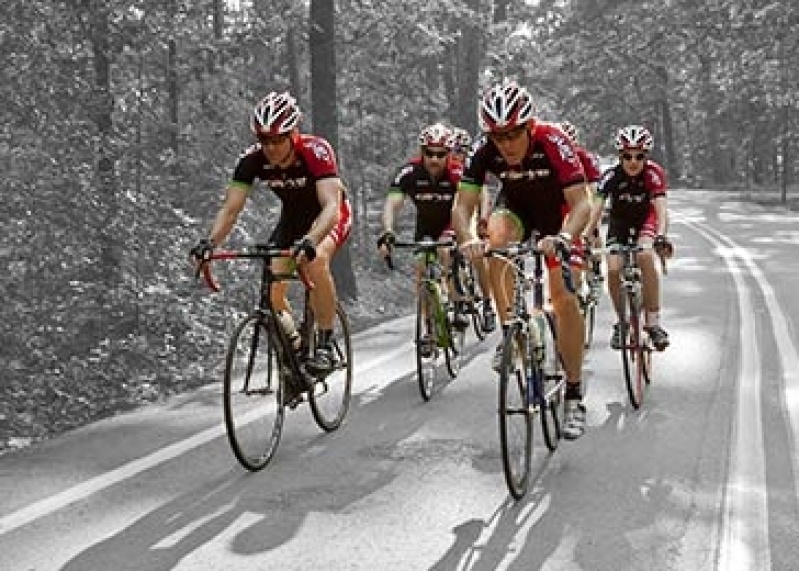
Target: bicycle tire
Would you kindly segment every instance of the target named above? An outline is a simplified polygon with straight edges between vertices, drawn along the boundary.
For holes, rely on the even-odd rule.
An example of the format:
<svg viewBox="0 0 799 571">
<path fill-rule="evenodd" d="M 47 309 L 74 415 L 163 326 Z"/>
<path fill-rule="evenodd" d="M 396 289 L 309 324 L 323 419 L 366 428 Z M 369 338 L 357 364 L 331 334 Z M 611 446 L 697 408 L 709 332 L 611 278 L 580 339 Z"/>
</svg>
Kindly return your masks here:
<svg viewBox="0 0 799 571">
<path fill-rule="evenodd" d="M 640 307 L 636 295 L 632 293 L 625 293 L 623 304 L 624 308 L 623 312 L 626 316 L 626 320 L 622 318 L 621 323 L 627 324 L 621 351 L 626 385 L 630 403 L 636 410 L 642 405 L 644 395 L 642 377 L 642 365 Z"/>
<path fill-rule="evenodd" d="M 465 330 L 459 330 L 452 326 L 452 318 L 455 311 L 454 306 L 449 312 L 446 326 L 448 330 L 447 337 L 449 342 L 444 349 L 445 360 L 448 373 L 451 379 L 456 378 L 460 370 L 465 342 Z"/>
<path fill-rule="evenodd" d="M 533 427 L 528 405 L 526 372 L 527 342 L 523 337 L 520 325 L 515 325 L 508 331 L 504 344 L 500 373 L 499 394 L 499 423 L 500 441 L 505 481 L 511 495 L 518 500 L 526 494 L 529 483 L 532 449 Z"/>
<path fill-rule="evenodd" d="M 477 292 L 476 282 L 473 265 L 466 260 L 461 254 L 458 254 L 453 265 L 453 282 L 455 291 L 467 306 L 475 335 L 479 342 L 486 338 L 486 333 L 483 328 L 483 318 L 482 305 L 478 299 Z"/>
<path fill-rule="evenodd" d="M 559 357 L 553 359 L 545 360 L 553 370 L 537 366 L 533 368 L 534 382 L 539 383 L 539 392 L 542 397 L 538 405 L 544 441 L 549 451 L 553 452 L 557 449 L 562 436 L 562 428 L 559 414 L 564 402 L 565 381 Z M 539 332 L 546 337 L 546 344 L 555 348 L 556 338 L 554 320 L 547 313 L 546 326 L 546 331 Z M 531 325 L 538 328 L 538 322 L 534 321 L 535 325 Z"/>
<path fill-rule="evenodd" d="M 417 380 L 421 396 L 424 401 L 429 401 L 432 395 L 435 373 L 435 361 L 437 349 L 436 338 L 436 333 L 430 325 L 433 321 L 431 316 L 432 308 L 432 295 L 425 285 L 420 287 L 417 299 L 417 312 L 415 336 L 415 342 L 417 366 Z M 426 336 L 430 341 L 425 344 L 429 349 L 429 354 L 425 354 L 421 339 Z"/>
<path fill-rule="evenodd" d="M 318 426 L 326 432 L 331 432 L 339 428 L 345 418 L 348 411 L 351 397 L 352 377 L 353 370 L 352 363 L 352 349 L 349 324 L 346 314 L 341 306 L 337 304 L 334 322 L 332 341 L 336 362 L 335 368 L 332 372 L 316 382 L 313 390 L 309 392 L 309 402 L 314 419 Z"/>
<path fill-rule="evenodd" d="M 234 331 L 229 344 L 226 356 L 223 389 L 224 417 L 228 441 L 237 460 L 250 471 L 260 471 L 270 462 L 280 441 L 285 413 L 285 375 L 281 373 L 281 355 L 269 330 L 264 317 L 261 313 L 254 313 L 242 320 Z"/>
</svg>

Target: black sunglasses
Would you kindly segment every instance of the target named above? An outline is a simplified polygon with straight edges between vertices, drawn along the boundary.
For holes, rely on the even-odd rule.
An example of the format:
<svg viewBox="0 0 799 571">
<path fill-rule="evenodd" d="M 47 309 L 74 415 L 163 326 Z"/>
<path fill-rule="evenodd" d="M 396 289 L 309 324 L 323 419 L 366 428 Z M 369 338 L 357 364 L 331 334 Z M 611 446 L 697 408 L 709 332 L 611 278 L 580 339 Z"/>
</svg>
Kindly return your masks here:
<svg viewBox="0 0 799 571">
<path fill-rule="evenodd" d="M 504 132 L 496 132 L 489 135 L 491 139 L 495 142 L 508 142 L 517 139 L 527 129 L 527 125 L 521 125 Z"/>
<path fill-rule="evenodd" d="M 437 158 L 441 159 L 446 157 L 448 153 L 448 151 L 433 151 L 425 149 L 423 152 L 426 157 L 431 158 Z"/>
<path fill-rule="evenodd" d="M 623 153 L 622 158 L 627 161 L 632 161 L 633 159 L 637 161 L 642 161 L 646 158 L 646 154 L 644 153 L 639 153 L 633 154 L 627 153 Z"/>
<path fill-rule="evenodd" d="M 290 135 L 289 133 L 285 133 L 276 135 L 266 134 L 262 134 L 258 133 L 257 137 L 259 141 L 262 145 L 278 145 L 283 143 L 289 139 Z"/>
</svg>

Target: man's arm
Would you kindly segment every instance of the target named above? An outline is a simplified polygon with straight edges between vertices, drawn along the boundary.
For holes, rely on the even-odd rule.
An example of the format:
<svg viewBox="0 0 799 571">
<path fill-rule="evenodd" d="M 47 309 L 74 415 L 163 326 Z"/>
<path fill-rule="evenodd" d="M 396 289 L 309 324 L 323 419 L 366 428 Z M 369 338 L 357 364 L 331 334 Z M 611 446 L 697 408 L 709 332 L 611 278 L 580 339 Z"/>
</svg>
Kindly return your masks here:
<svg viewBox="0 0 799 571">
<path fill-rule="evenodd" d="M 317 246 L 331 231 L 339 220 L 340 212 L 340 204 L 344 190 L 341 180 L 337 177 L 320 179 L 316 183 L 316 190 L 318 199 L 322 209 L 311 228 L 305 235 Z"/>
<path fill-rule="evenodd" d="M 472 218 L 475 210 L 479 207 L 482 193 L 479 188 L 475 188 L 471 185 L 465 185 L 461 183 L 455 196 L 453 206 L 451 217 L 453 228 L 455 231 L 458 243 L 461 244 L 477 240 L 472 222 Z"/>
<path fill-rule="evenodd" d="M 210 234 L 210 238 L 215 245 L 222 244 L 230 233 L 236 222 L 239 215 L 247 201 L 248 195 L 248 189 L 234 185 L 229 185 L 226 190 L 226 197 L 224 202 L 216 216 Z"/>
<path fill-rule="evenodd" d="M 383 232 L 394 232 L 394 221 L 396 216 L 402 208 L 405 198 L 404 194 L 397 192 L 392 192 L 388 194 L 385 202 L 382 216 Z"/>
<path fill-rule="evenodd" d="M 582 235 L 585 229 L 591 215 L 591 207 L 586 194 L 585 183 L 581 181 L 563 189 L 564 196 L 569 206 L 569 215 L 560 231 L 575 237 Z"/>
</svg>

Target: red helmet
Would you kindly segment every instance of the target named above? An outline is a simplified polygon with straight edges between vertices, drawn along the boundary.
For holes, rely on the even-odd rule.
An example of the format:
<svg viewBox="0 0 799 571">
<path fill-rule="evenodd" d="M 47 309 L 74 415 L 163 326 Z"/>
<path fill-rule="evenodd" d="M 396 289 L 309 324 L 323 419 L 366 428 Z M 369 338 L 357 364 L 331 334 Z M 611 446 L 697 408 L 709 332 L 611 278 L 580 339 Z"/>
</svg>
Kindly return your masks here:
<svg viewBox="0 0 799 571">
<path fill-rule="evenodd" d="M 486 91 L 480 103 L 478 115 L 481 130 L 485 132 L 492 132 L 503 129 L 511 128 L 527 123 L 533 119 L 535 110 L 530 94 L 516 83 L 511 81 L 493 86 Z"/>
<path fill-rule="evenodd" d="M 450 129 L 445 125 L 441 123 L 435 123 L 424 128 L 419 135 L 419 142 L 421 146 L 435 146 L 448 147 L 450 138 L 452 133 Z"/>
<path fill-rule="evenodd" d="M 617 133 L 615 139 L 615 146 L 618 151 L 622 151 L 628 149 L 641 149 L 645 151 L 650 151 L 653 146 L 653 138 L 650 132 L 642 126 L 636 125 L 631 125 L 621 128 Z"/>
<path fill-rule="evenodd" d="M 295 98 L 287 92 L 282 93 L 270 92 L 254 109 L 251 119 L 251 128 L 254 134 L 280 135 L 290 132 L 299 125 L 301 114 Z"/>
</svg>

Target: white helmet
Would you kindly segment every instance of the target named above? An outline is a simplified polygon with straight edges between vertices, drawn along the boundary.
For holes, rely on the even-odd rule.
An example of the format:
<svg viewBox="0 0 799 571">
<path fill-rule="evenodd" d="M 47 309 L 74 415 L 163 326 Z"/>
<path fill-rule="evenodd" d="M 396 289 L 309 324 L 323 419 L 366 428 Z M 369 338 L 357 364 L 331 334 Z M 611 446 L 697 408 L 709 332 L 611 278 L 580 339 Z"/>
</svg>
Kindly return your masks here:
<svg viewBox="0 0 799 571">
<path fill-rule="evenodd" d="M 653 138 L 651 134 L 645 127 L 637 125 L 631 125 L 621 128 L 617 133 L 615 139 L 615 146 L 618 151 L 622 151 L 628 149 L 641 149 L 645 151 L 650 151 L 653 146 Z"/>
<path fill-rule="evenodd" d="M 448 145 L 453 151 L 462 153 L 468 151 L 472 143 L 472 138 L 468 131 L 458 127 L 452 128 L 452 131 Z"/>
<path fill-rule="evenodd" d="M 569 138 L 573 143 L 577 143 L 577 130 L 575 126 L 571 122 L 567 121 L 564 121 L 559 124 L 560 128 Z"/>
<path fill-rule="evenodd" d="M 301 118 L 301 113 L 295 98 L 287 92 L 282 93 L 270 92 L 254 109 L 251 119 L 251 128 L 254 134 L 277 135 L 288 133 L 298 126 Z"/>
<path fill-rule="evenodd" d="M 441 123 L 435 123 L 424 128 L 419 135 L 419 142 L 421 146 L 436 146 L 447 147 L 452 133 L 450 129 L 445 125 Z"/>
<path fill-rule="evenodd" d="M 530 93 L 513 81 L 497 84 L 487 90 L 483 96 L 479 106 L 478 116 L 481 130 L 488 133 L 503 129 L 511 128 L 527 123 L 533 119 L 535 110 Z"/>
</svg>

